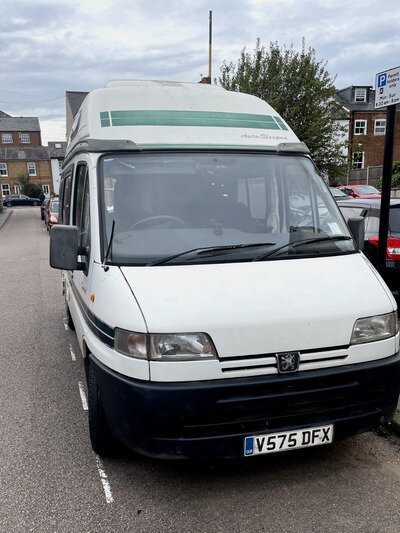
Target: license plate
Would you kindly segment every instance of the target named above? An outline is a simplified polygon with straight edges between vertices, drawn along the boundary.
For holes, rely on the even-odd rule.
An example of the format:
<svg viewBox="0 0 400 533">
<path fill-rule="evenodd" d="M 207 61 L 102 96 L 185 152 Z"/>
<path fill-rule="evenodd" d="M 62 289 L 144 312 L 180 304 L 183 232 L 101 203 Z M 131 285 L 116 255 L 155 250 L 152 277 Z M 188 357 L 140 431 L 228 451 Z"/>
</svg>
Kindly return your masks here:
<svg viewBox="0 0 400 533">
<path fill-rule="evenodd" d="M 245 438 L 244 447 L 244 456 L 250 456 L 271 453 L 282 451 L 314 446 L 331 443 L 333 440 L 333 425 L 322 426 L 306 428 L 294 431 L 288 431 L 276 433 L 271 433 L 263 435 L 251 436 Z"/>
</svg>

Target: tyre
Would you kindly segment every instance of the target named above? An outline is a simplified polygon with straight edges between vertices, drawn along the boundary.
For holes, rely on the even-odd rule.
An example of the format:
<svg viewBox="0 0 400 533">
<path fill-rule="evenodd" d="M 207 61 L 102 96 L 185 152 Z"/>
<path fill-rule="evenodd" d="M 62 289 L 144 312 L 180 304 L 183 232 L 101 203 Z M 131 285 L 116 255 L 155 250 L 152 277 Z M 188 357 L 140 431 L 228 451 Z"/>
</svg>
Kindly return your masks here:
<svg viewBox="0 0 400 533">
<path fill-rule="evenodd" d="M 101 457 L 106 457 L 111 455 L 115 447 L 115 440 L 111 433 L 106 419 L 100 392 L 92 363 L 90 364 L 88 378 L 88 413 L 90 438 L 92 447 L 95 453 Z"/>
<path fill-rule="evenodd" d="M 38 202 L 36 201 L 34 201 L 32 205 L 34 206 L 38 206 Z"/>
<path fill-rule="evenodd" d="M 7 202 L 7 204 L 5 204 L 9 207 L 12 207 L 12 202 Z"/>
<path fill-rule="evenodd" d="M 75 327 L 73 321 L 72 316 L 68 307 L 68 305 L 66 306 L 67 314 L 67 324 L 70 330 L 75 331 Z"/>
<path fill-rule="evenodd" d="M 42 210 L 41 215 L 41 220 L 44 220 L 44 215 Z"/>
</svg>

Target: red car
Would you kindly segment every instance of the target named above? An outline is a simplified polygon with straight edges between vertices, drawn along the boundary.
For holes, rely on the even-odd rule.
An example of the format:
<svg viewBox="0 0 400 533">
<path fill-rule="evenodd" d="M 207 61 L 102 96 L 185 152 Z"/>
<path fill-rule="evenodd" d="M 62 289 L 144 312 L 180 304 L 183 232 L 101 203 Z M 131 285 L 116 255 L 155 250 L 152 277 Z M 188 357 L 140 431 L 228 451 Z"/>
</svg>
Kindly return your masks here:
<svg viewBox="0 0 400 533">
<path fill-rule="evenodd" d="M 51 198 L 44 212 L 44 217 L 47 230 L 50 231 L 54 225 L 58 224 L 59 204 L 59 197 L 55 197 Z"/>
<path fill-rule="evenodd" d="M 40 205 L 41 213 L 41 220 L 45 220 L 45 215 L 46 209 L 48 205 L 50 200 L 49 198 L 45 198 L 43 201 L 41 207 Z"/>
<path fill-rule="evenodd" d="M 348 195 L 354 198 L 381 198 L 381 192 L 374 187 L 369 185 L 348 185 L 344 186 L 336 187 Z"/>
</svg>

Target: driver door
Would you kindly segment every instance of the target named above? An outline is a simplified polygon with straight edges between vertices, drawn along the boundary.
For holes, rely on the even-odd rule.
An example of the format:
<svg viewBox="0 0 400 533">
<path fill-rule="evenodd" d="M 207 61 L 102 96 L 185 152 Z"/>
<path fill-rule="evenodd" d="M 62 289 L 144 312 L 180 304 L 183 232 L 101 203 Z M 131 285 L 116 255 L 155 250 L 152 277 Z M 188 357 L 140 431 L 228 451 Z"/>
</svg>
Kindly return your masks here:
<svg viewBox="0 0 400 533">
<path fill-rule="evenodd" d="M 77 295 L 83 305 L 90 309 L 92 303 L 90 297 L 90 281 L 92 272 L 91 263 L 91 238 L 90 215 L 90 199 L 89 172 L 87 164 L 84 162 L 77 164 L 73 189 L 73 203 L 72 224 L 78 227 L 79 235 L 78 245 L 86 252 L 79 256 L 79 261 L 85 264 L 85 270 L 78 270 L 73 272 L 73 282 Z"/>
</svg>

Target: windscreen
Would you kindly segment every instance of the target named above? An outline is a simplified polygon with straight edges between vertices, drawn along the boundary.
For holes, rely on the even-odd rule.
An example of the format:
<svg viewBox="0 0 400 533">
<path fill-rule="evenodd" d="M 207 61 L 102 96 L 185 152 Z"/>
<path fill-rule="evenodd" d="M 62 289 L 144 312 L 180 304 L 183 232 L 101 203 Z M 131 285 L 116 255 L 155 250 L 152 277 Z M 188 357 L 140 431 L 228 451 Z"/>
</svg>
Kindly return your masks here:
<svg viewBox="0 0 400 533">
<path fill-rule="evenodd" d="M 59 210 L 59 201 L 54 201 L 52 202 L 51 203 L 51 211 L 54 212 L 58 212 Z"/>
<path fill-rule="evenodd" d="M 358 194 L 362 195 L 379 194 L 380 194 L 380 191 L 375 188 L 375 187 L 367 185 L 360 185 L 362 186 L 358 186 L 354 187 Z"/>
<path fill-rule="evenodd" d="M 328 189 L 308 157 L 272 154 L 236 153 L 216 153 L 160 152 L 105 156 L 99 160 L 103 227 L 103 254 L 108 253 L 107 259 L 116 264 L 162 264 L 247 261 L 256 260 L 267 254 L 271 258 L 308 257 L 313 254 L 326 255 L 354 252 L 354 245 L 346 225 Z"/>
</svg>

